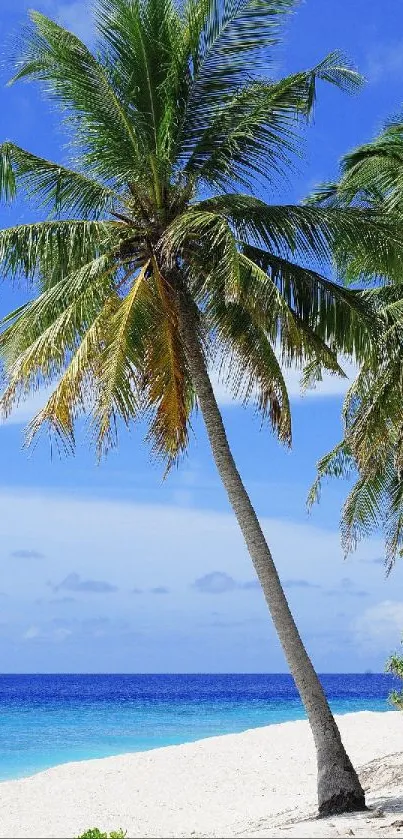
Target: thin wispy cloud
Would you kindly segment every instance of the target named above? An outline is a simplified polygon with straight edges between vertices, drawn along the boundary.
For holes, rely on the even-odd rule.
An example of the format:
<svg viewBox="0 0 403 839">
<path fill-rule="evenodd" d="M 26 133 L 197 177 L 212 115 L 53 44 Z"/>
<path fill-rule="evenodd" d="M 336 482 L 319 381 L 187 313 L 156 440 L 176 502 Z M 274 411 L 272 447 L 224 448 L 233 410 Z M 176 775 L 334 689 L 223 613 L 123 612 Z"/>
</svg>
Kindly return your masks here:
<svg viewBox="0 0 403 839">
<path fill-rule="evenodd" d="M 298 589 L 318 589 L 322 587 L 317 583 L 312 582 L 306 579 L 298 578 L 294 579 L 293 578 L 283 581 L 283 587 L 287 589 L 297 588 Z"/>
<path fill-rule="evenodd" d="M 367 597 L 369 593 L 367 591 L 357 587 L 355 583 L 349 578 L 345 577 L 340 582 L 340 586 L 332 589 L 328 589 L 328 590 L 324 592 L 326 596 L 335 597 L 345 596 L 362 598 L 363 597 Z"/>
<path fill-rule="evenodd" d="M 0 417 L 0 428 L 12 425 L 27 425 L 44 406 L 52 393 L 52 388 L 41 388 L 36 391 L 25 399 L 22 399 L 18 405 L 17 404 L 6 419 Z"/>
<path fill-rule="evenodd" d="M 214 571 L 196 579 L 191 586 L 201 594 L 223 594 L 237 590 L 247 590 L 260 588 L 259 582 L 256 580 L 245 581 L 245 582 L 236 580 L 230 575 L 224 572 Z"/>
<path fill-rule="evenodd" d="M 41 559 L 45 558 L 45 554 L 35 550 L 31 549 L 19 549 L 11 552 L 10 556 L 13 558 L 22 559 Z"/>
<path fill-rule="evenodd" d="M 76 602 L 76 599 L 74 597 L 66 596 L 61 596 L 63 597 L 58 597 L 49 599 L 47 602 L 51 605 L 66 605 L 71 604 Z M 41 602 L 44 602 L 42 598 Z"/>
<path fill-rule="evenodd" d="M 379 565 L 385 566 L 385 559 L 382 557 L 374 557 L 376 558 L 361 559 L 361 562 L 366 564 L 370 564 Z"/>
<path fill-rule="evenodd" d="M 403 618 L 403 601 L 385 600 L 377 604 L 368 608 L 354 619 L 353 624 L 353 629 L 355 633 L 356 640 L 365 648 L 380 647 L 382 650 L 386 645 L 390 645 L 389 650 L 391 652 L 394 645 L 396 648 L 402 636 Z"/>
<path fill-rule="evenodd" d="M 116 592 L 118 590 L 116 586 L 108 582 L 104 581 L 89 579 L 85 580 L 81 579 L 80 575 L 73 572 L 68 575 L 62 582 L 52 587 L 55 592 L 67 590 L 67 591 L 91 593 L 99 594 Z"/>
<path fill-rule="evenodd" d="M 25 642 L 37 641 L 62 642 L 71 639 L 77 642 L 88 640 L 94 641 L 110 637 L 116 639 L 124 636 L 131 632 L 129 623 L 122 619 L 112 619 L 103 615 L 85 619 L 70 618 L 54 618 L 50 620 L 30 624 L 22 633 L 21 640 Z"/>
<path fill-rule="evenodd" d="M 39 641 L 63 642 L 68 638 L 73 635 L 73 630 L 64 626 L 43 627 L 36 625 L 32 625 L 22 634 L 22 640 L 26 642 Z"/>
</svg>

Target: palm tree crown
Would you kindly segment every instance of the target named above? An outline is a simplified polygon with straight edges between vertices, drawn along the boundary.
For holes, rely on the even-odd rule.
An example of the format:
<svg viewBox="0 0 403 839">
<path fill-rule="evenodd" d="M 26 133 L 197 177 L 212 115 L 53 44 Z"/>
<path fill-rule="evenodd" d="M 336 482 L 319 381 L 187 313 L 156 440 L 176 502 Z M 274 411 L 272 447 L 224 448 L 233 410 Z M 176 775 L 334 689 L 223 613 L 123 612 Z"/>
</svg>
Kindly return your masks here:
<svg viewBox="0 0 403 839">
<path fill-rule="evenodd" d="M 374 350 L 363 359 L 359 374 L 347 394 L 343 408 L 344 426 L 344 439 L 318 462 L 318 475 L 309 497 L 310 503 L 318 499 L 322 478 L 358 475 L 343 507 L 341 523 L 343 544 L 346 552 L 353 550 L 361 538 L 380 528 L 385 538 L 385 566 L 388 574 L 398 556 L 403 556 L 403 421 L 402 417 L 403 385 L 402 351 L 403 347 L 403 292 L 402 288 L 403 264 L 398 252 L 389 262 L 386 272 L 381 272 L 375 255 L 359 245 L 348 254 L 344 267 L 345 274 L 352 280 L 367 280 L 376 286 L 365 294 L 375 309 L 382 328 Z M 349 153 L 342 159 L 340 181 L 321 186 L 309 199 L 309 205 L 344 208 L 354 206 L 383 212 L 393 219 L 397 229 L 401 223 L 403 207 L 403 123 L 396 120 L 387 124 L 379 136 Z"/>
<path fill-rule="evenodd" d="M 98 43 L 96 56 L 78 38 L 38 12 L 32 12 L 13 80 L 37 80 L 62 111 L 74 158 L 72 169 L 40 158 L 8 141 L 0 147 L 0 191 L 4 199 L 12 199 L 18 189 L 48 213 L 46 220 L 0 231 L 0 264 L 5 275 L 30 277 L 39 295 L 4 319 L 0 345 L 8 381 L 1 404 L 7 414 L 17 400 L 42 383 L 58 381 L 51 398 L 30 426 L 33 434 L 46 422 L 65 440 L 73 442 L 76 415 L 91 407 L 98 448 L 103 451 L 115 439 L 117 419 L 128 421 L 146 413 L 153 448 L 170 462 L 185 448 L 195 396 L 178 327 L 177 294 L 186 293 L 192 301 L 205 354 L 219 359 L 234 393 L 253 399 L 284 441 L 291 438 L 290 408 L 280 362 L 307 365 L 307 380 L 319 378 L 322 366 L 341 374 L 336 357 L 339 350 L 362 358 L 369 343 L 362 325 L 368 309 L 355 292 L 345 290 L 308 266 L 326 262 L 335 248 L 347 252 L 359 241 L 371 252 L 385 252 L 386 224 L 375 211 L 266 204 L 250 194 L 253 187 L 272 189 L 285 174 L 300 145 L 300 124 L 311 115 L 318 79 L 350 91 L 360 84 L 360 76 L 335 52 L 312 69 L 272 82 L 258 74 L 270 64 L 270 48 L 276 45 L 283 20 L 296 4 L 291 0 L 187 0 L 179 11 L 170 0 L 99 0 L 96 11 Z"/>
</svg>

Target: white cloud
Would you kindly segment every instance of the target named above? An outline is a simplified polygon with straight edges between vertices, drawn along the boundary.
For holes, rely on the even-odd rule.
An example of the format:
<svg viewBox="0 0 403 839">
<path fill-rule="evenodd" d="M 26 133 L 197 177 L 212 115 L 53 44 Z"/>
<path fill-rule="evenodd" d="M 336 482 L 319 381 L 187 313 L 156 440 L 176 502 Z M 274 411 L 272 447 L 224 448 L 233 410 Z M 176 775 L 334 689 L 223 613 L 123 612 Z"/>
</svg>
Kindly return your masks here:
<svg viewBox="0 0 403 839">
<path fill-rule="evenodd" d="M 302 395 L 300 385 L 301 371 L 294 369 L 285 369 L 285 378 L 291 399 L 308 399 L 341 396 L 345 394 L 351 382 L 357 374 L 358 368 L 350 360 L 342 359 L 339 363 L 346 374 L 347 378 L 325 374 L 322 382 L 319 382 L 315 388 L 305 391 Z M 5 421 L 0 422 L 0 426 L 5 425 L 27 425 L 33 418 L 45 405 L 52 392 L 52 387 L 47 387 L 39 390 L 19 404 Z M 241 400 L 234 400 L 233 396 L 220 378 L 216 369 L 211 369 L 210 374 L 215 394 L 221 406 L 239 405 Z M 191 500 L 190 494 L 186 501 L 186 496 L 177 499 L 180 504 L 183 499 L 183 506 Z"/>
<path fill-rule="evenodd" d="M 294 368 L 284 370 L 284 375 L 290 398 L 294 400 L 309 399 L 331 397 L 343 397 L 351 383 L 358 373 L 358 369 L 356 365 L 347 359 L 340 359 L 340 365 L 346 375 L 346 378 L 325 373 L 321 382 L 318 382 L 315 388 L 306 390 L 302 394 L 300 383 L 302 372 Z M 233 404 L 238 404 L 234 400 L 231 393 L 224 383 L 219 377 L 217 371 L 213 369 L 211 376 L 215 393 L 220 404 L 225 406 Z"/>
<path fill-rule="evenodd" d="M 285 378 L 290 396 L 293 398 L 317 398 L 333 396 L 344 396 L 351 383 L 358 373 L 358 369 L 356 365 L 347 359 L 340 359 L 340 365 L 347 377 L 345 378 L 325 372 L 322 382 L 318 382 L 315 388 L 307 390 L 302 394 L 300 384 L 301 375 L 300 371 L 293 369 L 285 371 Z"/>
<path fill-rule="evenodd" d="M 391 647 L 396 646 L 401 637 L 403 630 L 403 601 L 385 600 L 370 607 L 357 617 L 353 623 L 353 627 L 358 641 L 364 646 L 381 648 L 391 653 Z"/>
<path fill-rule="evenodd" d="M 23 636 L 23 640 L 27 640 L 27 641 L 35 639 L 41 636 L 41 630 L 36 626 L 31 626 L 24 632 Z"/>
<path fill-rule="evenodd" d="M 253 569 L 233 514 L 198 509 L 87 498 L 65 494 L 25 491 L 11 492 L 0 488 L 0 519 L 2 523 L 2 549 L 0 553 L 2 588 L 8 595 L 2 603 L 2 618 L 8 623 L 8 636 L 15 641 L 2 651 L 3 668 L 86 671 L 94 669 L 125 672 L 256 670 L 280 671 L 285 665 L 260 589 L 253 587 L 236 586 L 229 597 L 219 598 L 219 621 L 225 623 L 237 619 L 241 625 L 217 643 L 217 628 L 212 625 L 208 602 L 192 585 L 195 579 L 217 572 L 240 581 L 252 580 Z M 324 670 L 340 667 L 349 670 L 381 667 L 403 627 L 403 604 L 393 605 L 388 612 L 363 612 L 360 638 L 352 623 L 357 612 L 356 599 L 346 596 L 341 581 L 347 574 L 357 588 L 365 588 L 371 608 L 377 600 L 389 603 L 394 587 L 402 582 L 403 567 L 397 567 L 388 581 L 377 564 L 368 563 L 362 580 L 362 559 L 381 554 L 381 542 L 372 539 L 361 546 L 358 555 L 344 564 L 338 532 L 299 522 L 266 518 L 261 521 L 283 582 L 302 579 L 305 585 L 287 586 L 287 596 L 304 637 L 313 639 L 309 646 L 316 665 Z M 55 600 L 48 580 L 62 580 L 75 570 L 83 580 L 106 579 L 119 590 L 112 596 L 98 597 L 86 592 L 61 607 Z M 8 559 L 22 520 L 26 545 L 40 545 L 46 555 L 39 563 L 26 563 L 23 576 Z M 94 650 L 92 636 L 80 629 L 82 620 L 99 622 L 100 603 L 110 628 L 102 626 L 105 642 Z M 385 647 L 362 645 L 373 623 L 384 622 L 392 629 Z M 339 651 L 333 652 L 331 663 L 314 634 L 320 628 L 333 633 L 335 639 L 340 638 Z M 162 584 L 170 590 L 165 597 L 132 597 L 133 587 L 147 592 Z M 354 641 L 346 656 L 341 633 L 350 627 Z M 330 610 L 326 589 L 340 590 Z M 128 628 L 117 638 L 116 621 L 124 621 Z M 58 644 L 63 642 L 63 661 L 57 654 Z M 249 628 L 246 636 L 241 626 L 246 621 Z M 336 617 L 342 609 L 346 617 Z"/>
<path fill-rule="evenodd" d="M 71 630 L 67 628 L 63 628 L 61 627 L 54 630 L 51 636 L 53 640 L 58 641 L 63 641 L 70 637 L 73 634 Z"/>
<path fill-rule="evenodd" d="M 44 388 L 37 391 L 24 400 L 21 401 L 12 411 L 6 420 L 0 420 L 0 426 L 13 425 L 27 425 L 33 418 L 44 406 L 52 391 L 50 388 Z"/>
<path fill-rule="evenodd" d="M 39 640 L 37 639 L 59 642 L 63 642 L 73 634 L 72 630 L 66 627 L 61 626 L 51 627 L 40 627 L 36 625 L 32 625 L 22 634 L 22 640 L 26 642 Z"/>
</svg>

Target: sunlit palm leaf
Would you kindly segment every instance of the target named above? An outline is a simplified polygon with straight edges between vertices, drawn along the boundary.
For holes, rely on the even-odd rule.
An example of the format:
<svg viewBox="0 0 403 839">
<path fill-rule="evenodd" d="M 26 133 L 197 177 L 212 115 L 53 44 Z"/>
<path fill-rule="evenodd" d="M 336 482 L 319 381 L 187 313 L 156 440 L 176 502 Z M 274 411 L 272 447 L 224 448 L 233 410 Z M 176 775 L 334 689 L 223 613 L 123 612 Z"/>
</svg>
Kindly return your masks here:
<svg viewBox="0 0 403 839">
<path fill-rule="evenodd" d="M 120 225 L 116 222 L 84 221 L 75 219 L 28 224 L 0 230 L 0 270 L 7 276 L 13 279 L 23 277 L 33 281 L 38 277 L 43 278 L 45 286 L 51 284 L 49 280 L 53 277 L 57 281 L 62 277 L 90 262 L 99 255 L 104 254 L 117 246 L 119 241 L 118 232 Z"/>
<path fill-rule="evenodd" d="M 120 303 L 105 332 L 104 339 L 105 346 L 100 361 L 99 388 L 99 396 L 95 407 L 94 416 L 98 448 L 107 447 L 113 442 L 118 416 L 127 424 L 138 414 L 141 398 L 135 374 L 136 369 L 141 367 L 143 359 L 145 337 L 150 323 L 149 298 L 146 283 L 146 276 L 149 265 L 148 261 L 143 267 L 133 283 L 130 291 Z"/>
<path fill-rule="evenodd" d="M 75 442 L 74 431 L 76 419 L 85 412 L 91 409 L 94 397 L 99 392 L 97 382 L 100 375 L 100 358 L 104 341 L 105 332 L 116 312 L 119 302 L 117 295 L 112 294 L 105 302 L 92 323 L 87 325 L 84 335 L 61 377 L 54 391 L 42 410 L 36 415 L 30 423 L 27 430 L 27 442 L 30 443 L 37 434 L 46 426 L 56 433 L 60 441 L 73 447 Z"/>
</svg>

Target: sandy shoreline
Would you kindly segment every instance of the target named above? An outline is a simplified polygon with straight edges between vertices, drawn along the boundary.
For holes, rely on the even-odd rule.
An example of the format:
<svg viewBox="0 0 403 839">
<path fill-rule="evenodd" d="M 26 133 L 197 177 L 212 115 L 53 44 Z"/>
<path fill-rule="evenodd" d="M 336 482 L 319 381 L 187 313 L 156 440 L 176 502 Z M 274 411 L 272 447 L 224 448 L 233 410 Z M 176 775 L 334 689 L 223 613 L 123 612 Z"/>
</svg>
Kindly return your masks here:
<svg viewBox="0 0 403 839">
<path fill-rule="evenodd" d="M 377 819 L 372 812 L 311 822 L 315 812 L 315 766 L 314 751 L 308 725 L 305 721 L 290 722 L 237 734 L 211 738 L 186 745 L 161 748 L 152 751 L 62 765 L 22 780 L 0 783 L 0 837 L 58 839 L 77 836 L 87 828 L 96 826 L 103 830 L 123 828 L 129 837 L 286 837 L 379 836 L 386 837 L 400 835 L 399 826 L 392 823 L 403 819 L 403 715 L 393 711 L 384 713 L 360 712 L 337 717 L 346 747 L 368 790 L 367 797 L 370 807 L 384 807 L 384 814 Z"/>
</svg>

